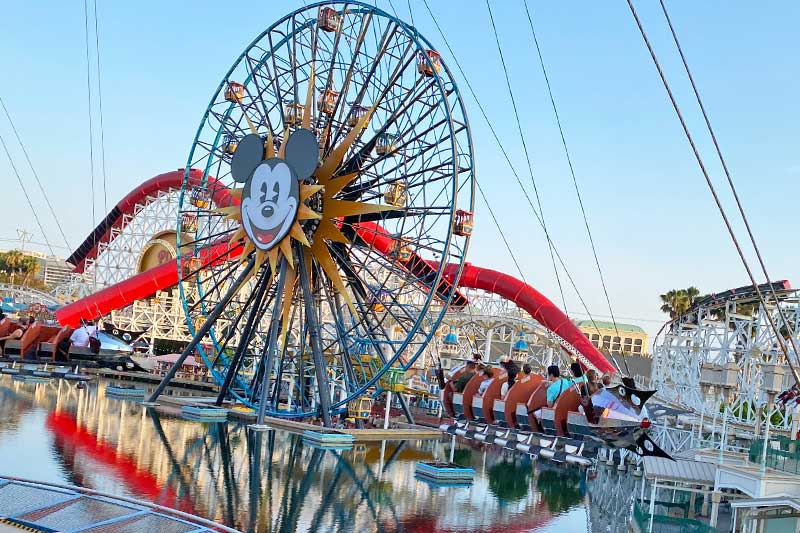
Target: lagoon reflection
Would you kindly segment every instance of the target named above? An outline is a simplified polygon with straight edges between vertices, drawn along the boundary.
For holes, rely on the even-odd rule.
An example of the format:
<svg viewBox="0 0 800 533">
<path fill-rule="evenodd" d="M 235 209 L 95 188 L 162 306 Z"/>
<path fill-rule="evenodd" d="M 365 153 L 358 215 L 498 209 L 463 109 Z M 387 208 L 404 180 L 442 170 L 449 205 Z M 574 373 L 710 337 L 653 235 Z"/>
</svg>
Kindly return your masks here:
<svg viewBox="0 0 800 533">
<path fill-rule="evenodd" d="M 476 468 L 476 479 L 470 487 L 438 487 L 414 478 L 416 461 L 448 459 L 451 441 L 394 441 L 359 444 L 347 451 L 321 449 L 306 444 L 298 436 L 285 432 L 253 433 L 237 422 L 203 424 L 181 419 L 176 408 L 146 408 L 134 402 L 105 397 L 105 380 L 78 391 L 71 383 L 23 384 L 4 376 L 0 378 L 0 474 L 79 485 L 154 502 L 204 516 L 247 531 L 475 531 L 510 527 L 515 530 L 586 529 L 592 523 L 604 522 L 603 531 L 627 524 L 626 516 L 602 518 L 604 509 L 591 509 L 585 471 L 538 464 L 527 458 L 458 443 L 454 455 L 456 463 Z"/>
</svg>

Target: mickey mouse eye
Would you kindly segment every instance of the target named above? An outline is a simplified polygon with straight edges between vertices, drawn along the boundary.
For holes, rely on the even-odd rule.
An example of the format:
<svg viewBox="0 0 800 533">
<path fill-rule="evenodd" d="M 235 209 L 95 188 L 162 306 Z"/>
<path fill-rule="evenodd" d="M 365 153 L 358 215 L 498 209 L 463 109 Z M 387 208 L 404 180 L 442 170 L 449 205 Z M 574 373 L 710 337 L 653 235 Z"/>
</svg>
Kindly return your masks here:
<svg viewBox="0 0 800 533">
<path fill-rule="evenodd" d="M 231 161 L 231 174 L 234 180 L 239 183 L 245 183 L 250 177 L 257 166 L 263 161 L 264 153 L 264 141 L 258 134 L 248 134 L 240 141 Z"/>
</svg>

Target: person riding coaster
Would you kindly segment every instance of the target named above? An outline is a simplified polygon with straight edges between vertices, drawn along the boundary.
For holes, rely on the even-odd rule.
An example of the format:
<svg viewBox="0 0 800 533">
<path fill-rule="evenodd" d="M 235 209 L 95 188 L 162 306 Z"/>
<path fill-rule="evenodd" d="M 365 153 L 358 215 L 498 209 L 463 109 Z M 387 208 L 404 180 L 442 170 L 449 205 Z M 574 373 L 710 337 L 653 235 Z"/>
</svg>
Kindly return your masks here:
<svg viewBox="0 0 800 533">
<path fill-rule="evenodd" d="M 485 431 L 502 430 L 521 431 L 551 437 L 555 436 L 568 437 L 597 442 L 613 448 L 625 448 L 642 455 L 651 455 L 672 458 L 659 448 L 647 434 L 650 423 L 649 413 L 644 404 L 656 391 L 639 390 L 631 377 L 623 377 L 620 383 L 603 386 L 607 380 L 599 381 L 595 372 L 585 376 L 578 362 L 570 366 L 574 380 L 562 377 L 557 366 L 548 367 L 549 381 L 538 385 L 525 404 L 519 403 L 510 409 L 516 412 L 516 419 L 507 417 L 488 427 Z M 454 399 L 460 406 L 471 405 L 482 383 L 490 378 L 484 374 L 476 373 L 466 379 L 466 384 L 477 379 L 475 387 L 450 387 L 450 398 L 445 390 L 444 403 L 446 410 L 458 420 L 469 424 L 485 418 L 472 416 L 472 410 L 462 409 L 458 413 L 454 411 Z M 464 377 L 462 372 L 451 380 L 448 385 Z M 518 410 L 524 407 L 527 412 L 527 417 Z M 453 392 L 459 393 L 460 398 L 453 398 Z M 466 390 L 470 392 L 469 397 L 461 392 Z"/>
</svg>

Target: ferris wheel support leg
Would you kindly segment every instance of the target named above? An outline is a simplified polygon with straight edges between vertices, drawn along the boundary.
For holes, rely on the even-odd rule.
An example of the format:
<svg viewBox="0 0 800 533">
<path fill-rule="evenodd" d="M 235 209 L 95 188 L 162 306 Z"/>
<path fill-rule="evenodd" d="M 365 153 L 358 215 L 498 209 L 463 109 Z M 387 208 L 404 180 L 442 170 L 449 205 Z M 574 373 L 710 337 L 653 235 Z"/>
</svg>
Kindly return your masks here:
<svg viewBox="0 0 800 533">
<path fill-rule="evenodd" d="M 235 353 L 227 372 L 215 403 L 216 406 L 221 406 L 224 400 L 227 395 L 240 366 L 252 336 L 253 332 L 253 328 L 262 313 L 261 307 L 270 279 L 267 270 L 264 269 L 258 282 L 257 294 L 251 304 L 250 312 Z"/>
<path fill-rule="evenodd" d="M 251 257 L 246 266 L 239 276 L 229 288 L 225 295 L 214 307 L 208 317 L 159 384 L 147 401 L 149 403 L 154 403 L 181 367 L 186 359 L 195 349 L 204 336 L 208 333 L 214 323 L 224 309 L 226 305 L 248 276 L 254 265 L 254 258 Z"/>
<path fill-rule="evenodd" d="M 319 326 L 314 306 L 314 299 L 311 289 L 302 247 L 297 247 L 298 253 L 298 268 L 300 275 L 300 280 L 304 298 L 306 319 L 309 331 L 310 342 L 314 359 L 318 391 L 323 422 L 325 427 L 331 427 L 330 407 L 331 403 L 329 392 L 327 373 L 319 335 Z"/>
<path fill-rule="evenodd" d="M 286 270 L 288 266 L 284 257 L 279 265 L 279 275 L 269 332 L 268 349 L 267 357 L 263 372 L 257 421 L 257 426 L 263 426 L 266 410 L 267 398 L 269 390 L 269 384 L 273 361 L 276 355 L 277 349 L 277 336 L 280 325 L 281 316 L 280 312 L 286 277 Z M 281 394 L 278 388 L 277 395 Z"/>
</svg>

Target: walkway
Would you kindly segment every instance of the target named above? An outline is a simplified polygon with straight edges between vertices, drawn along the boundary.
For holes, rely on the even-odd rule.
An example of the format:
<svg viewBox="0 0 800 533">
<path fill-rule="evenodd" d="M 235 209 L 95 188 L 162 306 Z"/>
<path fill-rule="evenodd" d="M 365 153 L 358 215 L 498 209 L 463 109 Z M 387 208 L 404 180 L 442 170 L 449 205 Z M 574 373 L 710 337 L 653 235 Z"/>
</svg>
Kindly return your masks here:
<svg viewBox="0 0 800 533">
<path fill-rule="evenodd" d="M 46 533 L 57 532 L 70 533 L 74 532 L 115 533 L 154 531 L 161 533 L 183 533 L 220 532 L 239 533 L 235 530 L 193 515 L 141 501 L 112 496 L 88 489 L 47 484 L 11 478 L 0 478 L 0 533 L 25 531 Z"/>
</svg>

